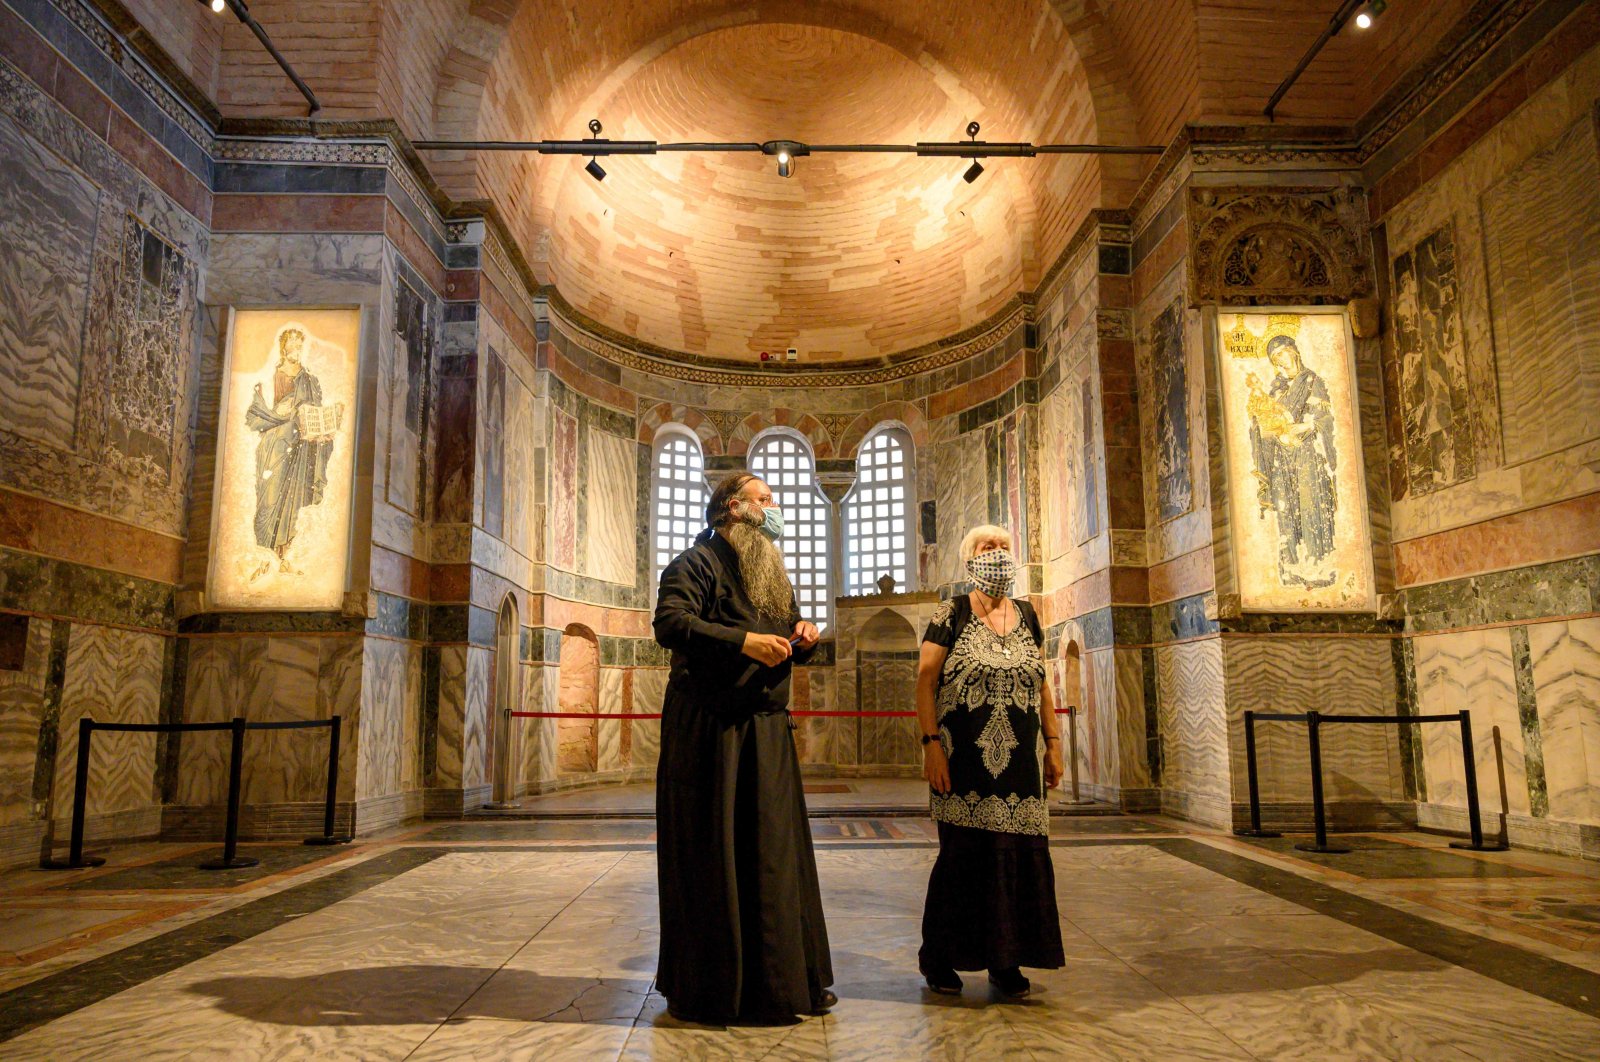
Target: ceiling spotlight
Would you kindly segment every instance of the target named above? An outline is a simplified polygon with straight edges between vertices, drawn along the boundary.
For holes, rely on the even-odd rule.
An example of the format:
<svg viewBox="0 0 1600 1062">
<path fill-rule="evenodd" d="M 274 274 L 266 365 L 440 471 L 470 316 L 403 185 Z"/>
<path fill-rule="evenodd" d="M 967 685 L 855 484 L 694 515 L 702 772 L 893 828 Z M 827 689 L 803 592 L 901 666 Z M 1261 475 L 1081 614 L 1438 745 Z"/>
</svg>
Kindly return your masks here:
<svg viewBox="0 0 1600 1062">
<path fill-rule="evenodd" d="M 786 178 L 792 177 L 795 171 L 798 158 L 810 154 L 810 147 L 806 144 L 790 140 L 774 140 L 762 143 L 760 147 L 761 153 L 776 158 L 778 176 Z"/>
<path fill-rule="evenodd" d="M 598 162 L 598 158 L 592 156 L 584 168 L 593 179 L 599 182 L 605 180 L 606 172 Z M 592 139 L 598 139 L 603 128 L 601 122 L 596 118 L 591 118 L 587 124 Z"/>
<path fill-rule="evenodd" d="M 777 155 L 777 170 L 779 177 L 788 178 L 792 176 L 795 168 L 793 157 L 787 150 L 780 150 Z"/>
<path fill-rule="evenodd" d="M 1355 21 L 1357 28 L 1362 29 L 1368 29 L 1372 25 L 1373 19 L 1369 12 L 1363 11 L 1356 16 Z"/>
<path fill-rule="evenodd" d="M 1354 22 L 1358 29 L 1365 30 L 1371 27 L 1378 16 L 1382 15 L 1386 8 L 1388 0 L 1370 0 L 1355 17 Z"/>
<path fill-rule="evenodd" d="M 226 0 L 211 0 L 210 5 L 212 12 L 220 13 L 224 11 L 226 7 Z"/>
<path fill-rule="evenodd" d="M 975 159 L 963 174 L 963 180 L 967 183 L 973 183 L 985 171 L 980 162 Z"/>
</svg>

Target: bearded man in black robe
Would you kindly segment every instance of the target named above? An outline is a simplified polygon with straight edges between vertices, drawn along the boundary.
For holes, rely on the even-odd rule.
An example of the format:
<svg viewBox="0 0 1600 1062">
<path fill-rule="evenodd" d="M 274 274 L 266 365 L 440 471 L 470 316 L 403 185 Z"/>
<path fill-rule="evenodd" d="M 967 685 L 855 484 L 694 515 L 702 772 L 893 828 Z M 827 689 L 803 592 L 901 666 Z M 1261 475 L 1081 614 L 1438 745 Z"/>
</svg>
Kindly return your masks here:
<svg viewBox="0 0 1600 1062">
<path fill-rule="evenodd" d="M 802 619 L 776 542 L 782 517 L 765 482 L 743 473 L 730 476 L 715 489 L 707 508 L 708 529 L 663 571 L 654 621 L 656 641 L 673 653 L 664 706 L 657 783 L 657 842 L 661 937 L 657 985 L 674 1017 L 705 1024 L 787 1022 L 832 1006 L 832 968 L 796 750 L 787 709 L 791 668 L 814 651 L 820 636 L 816 626 Z"/>
</svg>

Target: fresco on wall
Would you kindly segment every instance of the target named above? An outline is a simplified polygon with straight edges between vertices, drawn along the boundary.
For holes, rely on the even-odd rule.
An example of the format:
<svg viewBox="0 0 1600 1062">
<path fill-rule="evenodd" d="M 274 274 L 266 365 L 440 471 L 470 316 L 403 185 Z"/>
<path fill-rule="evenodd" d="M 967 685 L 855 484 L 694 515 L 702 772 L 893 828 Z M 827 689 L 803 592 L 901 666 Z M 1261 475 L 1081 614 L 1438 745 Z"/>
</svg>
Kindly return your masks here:
<svg viewBox="0 0 1600 1062">
<path fill-rule="evenodd" d="M 1149 337 L 1150 374 L 1152 382 L 1154 445 L 1158 520 L 1166 521 L 1189 512 L 1192 507 L 1193 488 L 1189 455 L 1188 395 L 1183 332 L 1183 302 L 1177 299 L 1151 322 Z"/>
<path fill-rule="evenodd" d="M 504 363 L 496 350 L 490 348 L 488 356 L 483 417 L 484 455 L 483 526 L 486 532 L 498 538 L 504 536 L 505 448 L 504 415 L 505 411 L 506 371 Z"/>
<path fill-rule="evenodd" d="M 1423 238 L 1412 249 L 1394 258 L 1394 337 L 1402 395 L 1401 410 L 1408 482 L 1412 494 L 1424 494 L 1474 477 L 1475 451 L 1469 418 L 1466 362 L 1458 303 L 1455 250 L 1451 225 L 1446 225 Z"/>
<path fill-rule="evenodd" d="M 461 524 L 471 522 L 476 416 L 476 354 L 457 354 L 440 357 L 438 394 L 433 517 L 440 524 Z"/>
<path fill-rule="evenodd" d="M 422 439 L 427 400 L 428 370 L 432 354 L 435 322 L 424 299 L 403 279 L 396 284 L 394 366 L 389 382 L 390 393 L 386 483 L 388 502 L 409 513 L 420 516 L 419 505 L 423 488 Z"/>
<path fill-rule="evenodd" d="M 358 308 L 333 310 L 285 309 L 235 311 L 229 344 L 217 480 L 210 595 L 213 605 L 229 608 L 338 608 L 345 589 L 349 530 L 355 390 L 360 324 Z"/>
<path fill-rule="evenodd" d="M 1371 560 L 1348 332 L 1343 312 L 1269 312 L 1219 315 L 1221 376 L 1233 527 L 1242 602 L 1246 608 L 1295 610 L 1372 608 Z"/>
</svg>

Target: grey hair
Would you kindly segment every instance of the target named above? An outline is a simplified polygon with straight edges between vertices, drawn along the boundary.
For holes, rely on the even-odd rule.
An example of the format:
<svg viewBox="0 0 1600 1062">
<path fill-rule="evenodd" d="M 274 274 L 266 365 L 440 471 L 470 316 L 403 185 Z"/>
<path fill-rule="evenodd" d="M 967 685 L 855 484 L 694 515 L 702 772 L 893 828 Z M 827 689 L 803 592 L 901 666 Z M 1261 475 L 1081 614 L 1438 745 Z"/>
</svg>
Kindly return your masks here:
<svg viewBox="0 0 1600 1062">
<path fill-rule="evenodd" d="M 998 538 L 1003 539 L 1008 549 L 1015 548 L 1012 533 L 1006 528 L 991 524 L 983 524 L 969 530 L 960 544 L 959 557 L 964 566 L 976 553 L 976 547 L 980 541 L 990 538 Z"/>
</svg>

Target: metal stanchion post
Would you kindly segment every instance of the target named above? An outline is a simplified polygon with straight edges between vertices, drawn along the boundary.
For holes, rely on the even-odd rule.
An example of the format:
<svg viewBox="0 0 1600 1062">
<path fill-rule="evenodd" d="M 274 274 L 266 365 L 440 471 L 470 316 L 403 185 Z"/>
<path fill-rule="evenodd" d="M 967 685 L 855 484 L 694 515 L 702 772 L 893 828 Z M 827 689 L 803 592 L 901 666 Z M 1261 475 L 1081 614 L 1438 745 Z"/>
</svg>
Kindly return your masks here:
<svg viewBox="0 0 1600 1062">
<path fill-rule="evenodd" d="M 303 842 L 308 845 L 331 845 L 351 842 L 351 836 L 335 834 L 341 726 L 341 716 L 333 715 L 329 722 L 330 741 L 324 812 L 324 829 L 322 835 L 309 837 Z"/>
<path fill-rule="evenodd" d="M 1322 779 L 1320 737 L 1321 713 L 1316 710 L 1308 710 L 1307 715 L 1315 838 L 1314 844 L 1295 844 L 1298 850 L 1322 853 L 1345 853 L 1350 849 L 1328 846 L 1327 837 L 1325 807 Z"/>
<path fill-rule="evenodd" d="M 1255 727 L 1255 712 L 1247 709 L 1244 713 L 1248 789 L 1250 812 L 1250 826 L 1246 829 L 1235 829 L 1235 835 L 1269 838 L 1282 836 L 1279 832 L 1263 830 L 1261 823 L 1258 766 Z"/>
<path fill-rule="evenodd" d="M 1471 728 L 1470 711 L 1463 710 L 1459 713 L 1463 754 L 1464 779 L 1467 790 L 1468 823 L 1470 840 L 1466 842 L 1451 842 L 1449 847 L 1470 850 L 1499 850 L 1499 845 L 1486 845 L 1483 840 L 1480 801 L 1477 782 L 1475 756 Z"/>
<path fill-rule="evenodd" d="M 74 787 L 74 798 L 69 856 L 65 861 L 53 858 L 49 858 L 40 862 L 43 869 L 78 869 L 101 866 L 105 863 L 105 858 L 93 855 L 85 856 L 83 852 L 87 789 L 89 774 L 92 735 L 95 725 L 92 718 L 80 718 Z"/>
<path fill-rule="evenodd" d="M 231 722 L 231 744 L 228 801 L 223 854 L 220 859 L 210 860 L 198 865 L 203 869 L 231 869 L 255 866 L 259 861 L 253 858 L 237 856 L 239 819 L 242 794 L 242 767 L 245 721 L 244 717 L 235 717 Z"/>
<path fill-rule="evenodd" d="M 1497 847 L 1501 850 L 1509 849 L 1509 832 L 1508 825 L 1509 813 L 1508 792 L 1506 783 L 1501 731 L 1498 725 L 1492 727 L 1492 734 L 1496 763 L 1501 805 L 1499 838 Z"/>
</svg>

